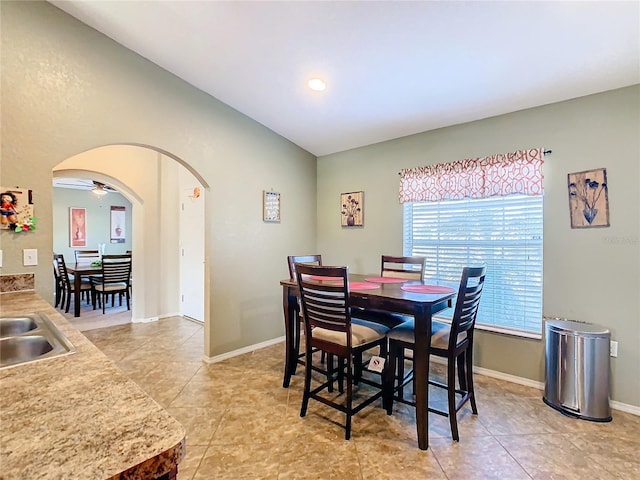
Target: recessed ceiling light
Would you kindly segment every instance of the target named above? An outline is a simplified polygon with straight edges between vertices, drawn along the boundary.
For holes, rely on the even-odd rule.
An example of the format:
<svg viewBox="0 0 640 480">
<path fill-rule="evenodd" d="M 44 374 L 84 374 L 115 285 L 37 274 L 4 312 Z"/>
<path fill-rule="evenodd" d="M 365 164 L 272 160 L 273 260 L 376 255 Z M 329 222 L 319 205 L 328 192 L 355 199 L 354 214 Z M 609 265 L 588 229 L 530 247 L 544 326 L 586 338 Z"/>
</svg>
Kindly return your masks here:
<svg viewBox="0 0 640 480">
<path fill-rule="evenodd" d="M 308 85 L 312 90 L 317 91 L 324 91 L 326 88 L 326 83 L 322 80 L 318 78 L 314 78 L 308 81 Z"/>
</svg>

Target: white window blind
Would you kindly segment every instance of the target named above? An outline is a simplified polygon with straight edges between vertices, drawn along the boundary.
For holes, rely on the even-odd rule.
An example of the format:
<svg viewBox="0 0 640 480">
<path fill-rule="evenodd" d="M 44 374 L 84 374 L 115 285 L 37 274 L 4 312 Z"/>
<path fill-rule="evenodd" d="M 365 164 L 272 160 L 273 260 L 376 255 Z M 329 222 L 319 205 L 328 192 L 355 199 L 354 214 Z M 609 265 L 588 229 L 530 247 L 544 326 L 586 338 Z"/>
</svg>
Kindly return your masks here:
<svg viewBox="0 0 640 480">
<path fill-rule="evenodd" d="M 543 216 L 543 196 L 508 195 L 510 196 L 448 201 L 404 203 L 404 255 L 426 257 L 425 281 L 458 284 L 463 266 L 486 264 L 487 272 L 476 323 L 478 327 L 529 335 L 540 335 L 542 330 Z M 442 313 L 451 316 L 453 308 Z"/>
</svg>

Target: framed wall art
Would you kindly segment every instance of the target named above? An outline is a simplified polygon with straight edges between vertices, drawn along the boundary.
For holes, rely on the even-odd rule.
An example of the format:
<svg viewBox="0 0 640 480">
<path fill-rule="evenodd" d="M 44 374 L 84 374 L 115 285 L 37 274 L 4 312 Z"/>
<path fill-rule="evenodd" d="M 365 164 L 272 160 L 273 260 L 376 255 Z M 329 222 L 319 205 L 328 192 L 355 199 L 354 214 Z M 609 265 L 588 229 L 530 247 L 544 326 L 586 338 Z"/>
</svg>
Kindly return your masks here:
<svg viewBox="0 0 640 480">
<path fill-rule="evenodd" d="M 70 243 L 70 247 L 87 247 L 87 235 L 86 208 L 70 207 L 69 210 Z"/>
<path fill-rule="evenodd" d="M 362 227 L 364 224 L 364 191 L 357 192 L 343 193 L 341 195 L 341 227 Z"/>
<path fill-rule="evenodd" d="M 568 174 L 568 189 L 571 225 L 572 228 L 609 227 L 608 184 L 607 186 L 606 168 L 591 170 Z"/>
<path fill-rule="evenodd" d="M 280 223 L 280 193 L 275 192 L 271 191 L 263 191 L 263 221 L 265 222 Z"/>
<path fill-rule="evenodd" d="M 0 212 L 0 228 L 10 230 L 17 232 L 24 230 L 35 229 L 34 218 L 34 209 L 32 191 L 28 189 L 0 187 L 0 195 L 1 199 Z"/>
<path fill-rule="evenodd" d="M 122 206 L 111 206 L 110 215 L 110 243 L 125 243 L 126 239 L 126 234 L 125 230 L 126 222 L 126 207 Z"/>
</svg>

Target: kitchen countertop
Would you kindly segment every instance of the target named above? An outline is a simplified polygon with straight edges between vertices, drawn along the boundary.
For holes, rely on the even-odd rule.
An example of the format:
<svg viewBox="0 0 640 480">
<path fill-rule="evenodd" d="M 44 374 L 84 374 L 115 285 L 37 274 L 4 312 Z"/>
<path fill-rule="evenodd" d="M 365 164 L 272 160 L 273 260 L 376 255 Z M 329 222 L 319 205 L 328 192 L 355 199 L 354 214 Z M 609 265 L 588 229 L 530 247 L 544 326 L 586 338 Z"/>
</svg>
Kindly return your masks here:
<svg viewBox="0 0 640 480">
<path fill-rule="evenodd" d="M 29 479 L 125 479 L 129 480 L 154 479 L 174 470 L 185 455 L 185 429 L 136 384 L 122 373 L 114 364 L 50 305 L 33 292 L 0 294 L 0 315 L 7 316 L 38 312 L 46 314 L 78 349 L 73 354 L 0 369 L 0 480 Z"/>
</svg>

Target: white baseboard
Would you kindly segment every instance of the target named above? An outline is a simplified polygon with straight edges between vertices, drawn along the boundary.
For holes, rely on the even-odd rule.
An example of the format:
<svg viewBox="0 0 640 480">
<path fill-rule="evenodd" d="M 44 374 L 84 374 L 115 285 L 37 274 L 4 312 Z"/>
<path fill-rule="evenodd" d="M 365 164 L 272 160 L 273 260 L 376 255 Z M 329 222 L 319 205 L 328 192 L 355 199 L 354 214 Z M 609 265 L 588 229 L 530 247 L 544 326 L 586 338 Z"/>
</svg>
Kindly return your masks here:
<svg viewBox="0 0 640 480">
<path fill-rule="evenodd" d="M 132 318 L 131 323 L 146 323 L 157 322 L 159 319 L 160 318 L 156 316 L 154 317 L 145 318 L 133 319 Z"/>
<path fill-rule="evenodd" d="M 533 380 L 504 373 L 480 367 L 474 366 L 474 373 L 514 383 L 539 389 L 540 390 L 544 390 L 544 382 L 540 382 Z M 610 408 L 635 415 L 640 416 L 640 407 L 612 400 L 610 400 Z M 433 360 L 435 361 L 442 360 L 438 358 Z"/>
<path fill-rule="evenodd" d="M 203 361 L 208 364 L 212 364 L 244 354 L 248 353 L 270 346 L 280 343 L 284 342 L 285 337 L 279 337 L 274 339 L 263 342 L 249 346 L 236 350 L 212 357 L 203 356 Z"/>
</svg>

